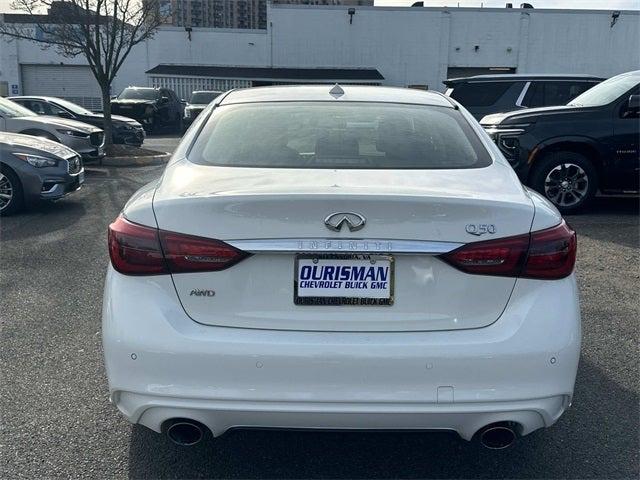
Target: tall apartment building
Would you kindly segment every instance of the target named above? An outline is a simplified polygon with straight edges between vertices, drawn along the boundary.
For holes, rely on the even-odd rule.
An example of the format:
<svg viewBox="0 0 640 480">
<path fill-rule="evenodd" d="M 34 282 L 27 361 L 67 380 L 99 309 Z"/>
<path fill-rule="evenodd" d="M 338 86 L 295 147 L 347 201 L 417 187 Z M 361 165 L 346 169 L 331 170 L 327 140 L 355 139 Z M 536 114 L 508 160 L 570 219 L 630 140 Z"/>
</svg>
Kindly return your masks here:
<svg viewBox="0 0 640 480">
<path fill-rule="evenodd" d="M 161 8 L 167 19 L 167 23 L 177 26 L 194 27 L 235 28 L 246 29 L 266 29 L 267 21 L 266 10 L 267 0 L 166 0 Z M 326 5 L 373 6 L 373 0 L 271 0 L 275 4 Z"/>
</svg>

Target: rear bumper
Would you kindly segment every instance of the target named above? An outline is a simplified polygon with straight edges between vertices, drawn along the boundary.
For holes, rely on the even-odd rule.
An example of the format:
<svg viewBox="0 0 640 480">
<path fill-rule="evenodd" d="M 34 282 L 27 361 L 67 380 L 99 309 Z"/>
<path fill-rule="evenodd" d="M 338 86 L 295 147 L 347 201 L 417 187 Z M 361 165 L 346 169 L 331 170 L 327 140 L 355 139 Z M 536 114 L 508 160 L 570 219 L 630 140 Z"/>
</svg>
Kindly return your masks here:
<svg viewBox="0 0 640 480">
<path fill-rule="evenodd" d="M 498 421 L 516 421 L 524 434 L 554 423 L 571 402 L 580 349 L 580 317 L 574 276 L 557 281 L 518 280 L 507 309 L 495 323 L 484 328 L 454 331 L 373 333 L 276 331 L 205 326 L 194 322 L 182 310 L 170 278 L 163 276 L 140 278 L 122 276 L 109 268 L 103 310 L 103 341 L 112 401 L 128 419 L 159 431 L 165 419 L 184 416 L 204 423 L 217 435 L 232 427 L 423 429 L 452 429 L 468 440 L 481 426 Z"/>
<path fill-rule="evenodd" d="M 515 422 L 520 425 L 519 434 L 525 435 L 539 428 L 552 425 L 561 415 L 569 405 L 567 396 L 507 402 L 481 402 L 462 404 L 347 403 L 281 402 L 263 402 L 223 401 L 166 397 L 125 392 L 119 392 L 111 397 L 120 410 L 129 420 L 161 433 L 164 421 L 174 418 L 188 418 L 204 424 L 217 436 L 233 428 L 258 428 L 356 430 L 455 430 L 464 440 L 470 440 L 476 432 L 486 425 L 499 422 Z"/>
</svg>

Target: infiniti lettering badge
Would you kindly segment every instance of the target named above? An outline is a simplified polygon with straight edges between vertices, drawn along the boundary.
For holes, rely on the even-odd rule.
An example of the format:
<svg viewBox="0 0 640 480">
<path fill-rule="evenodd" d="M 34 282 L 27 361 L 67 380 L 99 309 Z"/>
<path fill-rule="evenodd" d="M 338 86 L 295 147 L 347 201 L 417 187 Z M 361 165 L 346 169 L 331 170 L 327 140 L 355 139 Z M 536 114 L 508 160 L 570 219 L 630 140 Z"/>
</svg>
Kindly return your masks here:
<svg viewBox="0 0 640 480">
<path fill-rule="evenodd" d="M 214 290 L 204 289 L 194 289 L 190 291 L 190 296 L 211 297 L 215 296 L 215 292 Z"/>
<path fill-rule="evenodd" d="M 365 226 L 366 220 L 364 216 L 353 212 L 337 212 L 329 215 L 323 220 L 327 228 L 333 231 L 339 232 L 345 224 L 351 232 L 360 230 Z"/>
</svg>

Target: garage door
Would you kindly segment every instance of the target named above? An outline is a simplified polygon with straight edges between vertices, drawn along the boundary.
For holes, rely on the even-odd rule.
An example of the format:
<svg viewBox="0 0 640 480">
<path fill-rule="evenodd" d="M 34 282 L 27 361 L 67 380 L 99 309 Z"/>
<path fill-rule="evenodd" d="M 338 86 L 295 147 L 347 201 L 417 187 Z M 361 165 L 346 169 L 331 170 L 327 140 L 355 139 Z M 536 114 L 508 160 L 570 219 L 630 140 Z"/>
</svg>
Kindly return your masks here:
<svg viewBox="0 0 640 480">
<path fill-rule="evenodd" d="M 21 65 L 23 95 L 39 95 L 63 98 L 83 106 L 91 110 L 102 110 L 101 92 L 97 82 L 88 66 L 54 65 Z"/>
</svg>

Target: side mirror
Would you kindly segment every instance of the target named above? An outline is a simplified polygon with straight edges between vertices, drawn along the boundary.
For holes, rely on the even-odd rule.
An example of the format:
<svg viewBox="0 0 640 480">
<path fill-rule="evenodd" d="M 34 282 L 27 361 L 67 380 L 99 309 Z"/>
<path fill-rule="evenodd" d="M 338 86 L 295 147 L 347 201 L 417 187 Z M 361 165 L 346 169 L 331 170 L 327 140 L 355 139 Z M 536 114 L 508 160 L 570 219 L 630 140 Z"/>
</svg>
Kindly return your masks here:
<svg viewBox="0 0 640 480">
<path fill-rule="evenodd" d="M 640 109 L 640 95 L 631 95 L 628 100 L 628 108 L 629 110 L 636 111 Z"/>
<path fill-rule="evenodd" d="M 160 103 L 164 104 L 169 102 L 169 97 L 163 96 L 162 98 L 161 96 Z"/>
</svg>

